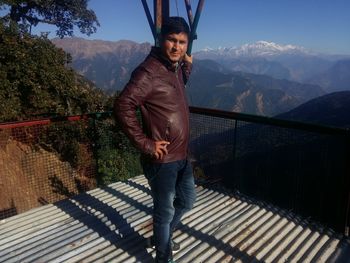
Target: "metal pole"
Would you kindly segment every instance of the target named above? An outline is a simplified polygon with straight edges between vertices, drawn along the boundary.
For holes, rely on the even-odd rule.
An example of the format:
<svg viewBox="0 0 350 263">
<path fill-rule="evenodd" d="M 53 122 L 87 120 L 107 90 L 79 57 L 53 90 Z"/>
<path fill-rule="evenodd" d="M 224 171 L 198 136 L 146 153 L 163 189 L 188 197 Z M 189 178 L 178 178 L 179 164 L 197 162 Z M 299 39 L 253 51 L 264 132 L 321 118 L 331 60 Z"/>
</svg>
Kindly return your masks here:
<svg viewBox="0 0 350 263">
<path fill-rule="evenodd" d="M 187 12 L 188 19 L 191 30 L 192 30 L 193 24 L 193 15 L 191 5 L 190 0 L 185 0 L 185 4 Z"/>
<path fill-rule="evenodd" d="M 163 0 L 162 5 L 162 15 L 163 19 L 166 18 L 168 18 L 170 13 L 170 9 L 169 0 Z"/>
<path fill-rule="evenodd" d="M 96 177 L 96 181 L 98 186 L 101 186 L 102 184 L 102 180 L 101 175 L 99 169 L 99 156 L 98 149 L 99 151 L 98 138 L 98 133 L 96 123 L 96 115 L 94 115 L 92 119 L 93 135 L 92 149 L 93 153 L 93 157 L 95 161 L 96 169 L 95 167 Z"/>
<path fill-rule="evenodd" d="M 154 17 L 156 38 L 155 39 L 155 46 L 158 47 L 160 46 L 159 39 L 160 34 L 161 30 L 162 20 L 162 0 L 154 0 Z"/>
<path fill-rule="evenodd" d="M 193 40 L 197 38 L 196 34 L 196 30 L 198 25 L 199 19 L 203 8 L 204 2 L 204 0 L 199 0 L 197 7 L 196 13 L 194 19 L 192 28 L 191 33 L 190 40 L 188 45 L 187 54 L 190 55 L 192 50 L 192 46 Z"/>
<path fill-rule="evenodd" d="M 141 0 L 144 8 L 149 25 L 154 39 L 156 42 L 156 31 L 155 29 L 153 20 L 147 3 L 146 0 Z"/>
<path fill-rule="evenodd" d="M 241 180 L 240 176 L 237 178 L 235 178 L 238 173 L 236 168 L 237 162 L 236 157 L 237 149 L 237 134 L 238 124 L 238 120 L 236 119 L 234 123 L 234 134 L 233 151 L 233 181 L 239 186 L 236 188 L 241 189 L 242 189 Z"/>
<path fill-rule="evenodd" d="M 345 236 L 349 237 L 350 217 L 350 187 L 349 189 L 350 181 L 350 131 L 348 131 L 348 133 L 346 137 L 345 136 L 346 144 L 346 155 L 345 159 L 346 161 L 346 165 L 344 177 L 345 177 L 344 182 L 345 191 L 347 200 L 346 201 L 345 213 L 344 232 Z"/>
</svg>

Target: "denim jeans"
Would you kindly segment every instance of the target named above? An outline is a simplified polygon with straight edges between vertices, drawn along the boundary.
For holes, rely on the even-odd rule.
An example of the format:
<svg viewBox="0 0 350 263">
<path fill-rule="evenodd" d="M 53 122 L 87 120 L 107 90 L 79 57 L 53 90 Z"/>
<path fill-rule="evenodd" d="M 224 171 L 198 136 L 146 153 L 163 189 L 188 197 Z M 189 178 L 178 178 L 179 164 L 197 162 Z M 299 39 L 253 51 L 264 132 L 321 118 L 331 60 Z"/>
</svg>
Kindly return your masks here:
<svg viewBox="0 0 350 263">
<path fill-rule="evenodd" d="M 153 210 L 153 229 L 156 251 L 156 262 L 167 262 L 170 257 L 171 259 L 171 240 L 172 234 L 185 212 L 189 211 L 193 206 L 196 196 L 195 187 L 191 164 L 187 159 L 168 163 L 149 163 L 143 164 L 144 173 L 150 185 L 152 194 L 154 207 Z"/>
</svg>

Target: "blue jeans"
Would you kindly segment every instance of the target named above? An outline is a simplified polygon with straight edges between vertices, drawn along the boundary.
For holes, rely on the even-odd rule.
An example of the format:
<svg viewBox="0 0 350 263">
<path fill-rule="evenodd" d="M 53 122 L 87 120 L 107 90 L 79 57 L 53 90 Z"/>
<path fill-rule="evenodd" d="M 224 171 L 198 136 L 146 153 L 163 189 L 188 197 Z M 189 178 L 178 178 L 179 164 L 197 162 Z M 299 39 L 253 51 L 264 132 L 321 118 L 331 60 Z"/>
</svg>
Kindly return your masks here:
<svg viewBox="0 0 350 263">
<path fill-rule="evenodd" d="M 153 229 L 156 251 L 156 262 L 167 262 L 170 257 L 171 259 L 171 240 L 172 234 L 185 212 L 189 211 L 193 206 L 196 196 L 195 187 L 191 164 L 187 159 L 168 163 L 147 163 L 143 165 L 144 172 L 151 188 L 154 206 L 153 213 Z"/>
</svg>

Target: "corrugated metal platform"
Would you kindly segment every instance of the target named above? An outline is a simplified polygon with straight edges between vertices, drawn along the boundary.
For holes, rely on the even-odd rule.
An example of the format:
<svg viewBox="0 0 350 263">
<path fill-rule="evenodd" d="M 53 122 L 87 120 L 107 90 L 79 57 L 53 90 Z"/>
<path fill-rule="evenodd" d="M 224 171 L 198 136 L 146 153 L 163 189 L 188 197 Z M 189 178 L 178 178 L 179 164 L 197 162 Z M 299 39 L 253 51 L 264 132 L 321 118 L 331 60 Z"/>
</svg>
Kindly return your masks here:
<svg viewBox="0 0 350 263">
<path fill-rule="evenodd" d="M 152 234 L 151 214 L 152 208 L 152 200 L 147 182 L 142 175 L 126 182 L 119 182 L 102 189 L 96 189 L 89 192 L 55 204 L 47 205 L 7 219 L 0 222 L 0 262 L 152 262 L 154 254 L 152 250 L 145 248 L 145 239 Z M 180 243 L 182 248 L 175 256 L 176 262 L 350 262 L 350 244 L 349 239 L 300 218 L 292 214 L 274 207 L 254 202 L 247 198 L 227 193 L 221 190 L 213 190 L 197 186 L 198 197 L 194 209 L 184 217 L 181 227 L 174 235 L 175 240 Z"/>
</svg>

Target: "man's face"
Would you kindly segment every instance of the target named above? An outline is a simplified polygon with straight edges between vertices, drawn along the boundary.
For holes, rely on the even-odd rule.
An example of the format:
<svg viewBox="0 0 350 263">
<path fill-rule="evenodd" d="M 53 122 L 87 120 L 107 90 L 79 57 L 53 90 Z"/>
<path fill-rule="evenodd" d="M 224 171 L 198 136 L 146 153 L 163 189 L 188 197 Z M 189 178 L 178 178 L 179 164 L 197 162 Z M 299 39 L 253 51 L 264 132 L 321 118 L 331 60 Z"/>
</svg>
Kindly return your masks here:
<svg viewBox="0 0 350 263">
<path fill-rule="evenodd" d="M 174 33 L 166 35 L 163 40 L 161 44 L 162 53 L 172 62 L 175 63 L 179 61 L 185 54 L 187 50 L 188 42 L 188 35 L 182 32 L 178 34 Z"/>
</svg>

